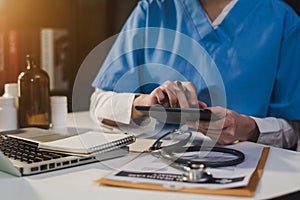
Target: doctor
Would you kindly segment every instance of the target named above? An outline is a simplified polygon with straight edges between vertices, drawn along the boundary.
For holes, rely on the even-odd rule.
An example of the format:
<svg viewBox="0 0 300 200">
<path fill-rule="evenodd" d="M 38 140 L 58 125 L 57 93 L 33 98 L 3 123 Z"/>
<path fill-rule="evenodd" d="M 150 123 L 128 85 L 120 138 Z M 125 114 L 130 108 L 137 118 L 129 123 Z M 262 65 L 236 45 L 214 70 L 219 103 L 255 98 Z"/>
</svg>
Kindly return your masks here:
<svg viewBox="0 0 300 200">
<path fill-rule="evenodd" d="M 119 123 L 128 124 L 142 118 L 143 114 L 133 108 L 137 105 L 150 105 L 159 104 L 172 107 L 184 107 L 197 106 L 206 107 L 219 116 L 221 120 L 210 122 L 200 121 L 188 123 L 189 126 L 204 133 L 216 140 L 221 144 L 230 144 L 236 141 L 252 141 L 284 148 L 296 148 L 298 131 L 295 127 L 299 124 L 300 116 L 300 60 L 299 56 L 300 48 L 300 19 L 290 7 L 280 0 L 141 0 L 127 21 L 93 83 L 95 90 L 91 98 L 90 112 L 95 121 L 112 125 Z M 176 83 L 179 79 L 188 93 L 188 99 Z"/>
</svg>

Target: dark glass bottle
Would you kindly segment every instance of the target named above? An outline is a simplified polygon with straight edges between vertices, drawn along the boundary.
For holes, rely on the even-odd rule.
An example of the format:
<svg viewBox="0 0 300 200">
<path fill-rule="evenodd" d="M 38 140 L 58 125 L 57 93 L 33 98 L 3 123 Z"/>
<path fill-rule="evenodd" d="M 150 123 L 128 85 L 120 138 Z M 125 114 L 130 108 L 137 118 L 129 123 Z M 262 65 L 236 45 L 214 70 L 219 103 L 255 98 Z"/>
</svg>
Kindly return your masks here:
<svg viewBox="0 0 300 200">
<path fill-rule="evenodd" d="M 30 127 L 49 128 L 50 124 L 51 115 L 50 110 L 50 91 L 49 78 L 48 74 L 39 67 L 36 62 L 34 58 L 27 54 L 26 59 L 26 63 L 27 65 L 25 71 L 21 72 L 18 78 L 19 102 L 19 124 L 21 128 Z"/>
</svg>

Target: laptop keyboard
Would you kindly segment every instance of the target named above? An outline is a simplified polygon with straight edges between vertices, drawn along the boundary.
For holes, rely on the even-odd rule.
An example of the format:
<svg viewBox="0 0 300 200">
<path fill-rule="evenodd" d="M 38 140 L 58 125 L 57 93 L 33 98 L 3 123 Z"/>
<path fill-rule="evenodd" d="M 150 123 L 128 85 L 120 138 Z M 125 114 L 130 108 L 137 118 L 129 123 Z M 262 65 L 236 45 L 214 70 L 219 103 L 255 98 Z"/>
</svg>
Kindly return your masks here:
<svg viewBox="0 0 300 200">
<path fill-rule="evenodd" d="M 44 151 L 40 151 L 38 148 L 38 143 L 28 141 L 4 135 L 0 135 L 0 149 L 6 157 L 30 164 L 33 163 L 45 161 L 53 159 L 65 157 L 69 156 L 69 155 Z"/>
</svg>

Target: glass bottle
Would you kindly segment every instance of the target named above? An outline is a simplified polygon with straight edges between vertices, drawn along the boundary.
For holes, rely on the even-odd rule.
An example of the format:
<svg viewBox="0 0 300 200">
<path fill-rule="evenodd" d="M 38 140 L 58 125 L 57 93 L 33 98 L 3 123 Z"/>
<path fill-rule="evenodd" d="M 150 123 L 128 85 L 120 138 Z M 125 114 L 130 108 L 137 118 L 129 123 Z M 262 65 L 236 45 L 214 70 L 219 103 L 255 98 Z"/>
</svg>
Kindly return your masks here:
<svg viewBox="0 0 300 200">
<path fill-rule="evenodd" d="M 37 65 L 35 60 L 28 54 L 26 57 L 26 63 L 27 65 L 25 71 L 21 72 L 18 78 L 19 104 L 19 126 L 22 128 L 26 127 L 30 127 L 49 128 L 50 124 L 51 115 L 50 114 L 50 91 L 49 78 L 48 74 L 44 71 Z"/>
</svg>

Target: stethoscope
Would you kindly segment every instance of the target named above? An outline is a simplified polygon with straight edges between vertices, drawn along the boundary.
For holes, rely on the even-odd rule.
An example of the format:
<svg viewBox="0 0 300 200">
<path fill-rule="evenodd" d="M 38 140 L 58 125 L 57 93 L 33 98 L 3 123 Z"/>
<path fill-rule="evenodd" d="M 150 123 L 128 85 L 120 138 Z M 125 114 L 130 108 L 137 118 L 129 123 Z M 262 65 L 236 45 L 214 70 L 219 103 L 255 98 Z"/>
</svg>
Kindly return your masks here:
<svg viewBox="0 0 300 200">
<path fill-rule="evenodd" d="M 200 145 L 192 146 L 185 146 L 190 140 L 192 136 L 192 131 L 185 131 L 178 129 L 176 129 L 163 135 L 156 140 L 150 148 L 150 151 L 154 152 L 156 157 L 158 153 L 162 159 L 173 167 L 185 171 L 181 176 L 182 181 L 186 182 L 201 183 L 208 183 L 206 182 L 215 183 L 225 181 L 219 178 L 214 178 L 212 174 L 205 169 L 208 167 L 212 167 L 212 168 L 233 166 L 242 163 L 246 156 L 241 152 L 237 150 L 229 148 L 214 146 L 204 146 Z M 187 136 L 178 142 L 174 144 L 167 146 L 161 146 L 161 140 L 167 136 L 172 134 L 185 135 Z M 212 154 L 215 156 L 209 157 L 208 155 Z M 189 156 L 185 156 L 186 153 Z M 214 158 L 219 157 L 216 159 Z"/>
</svg>

